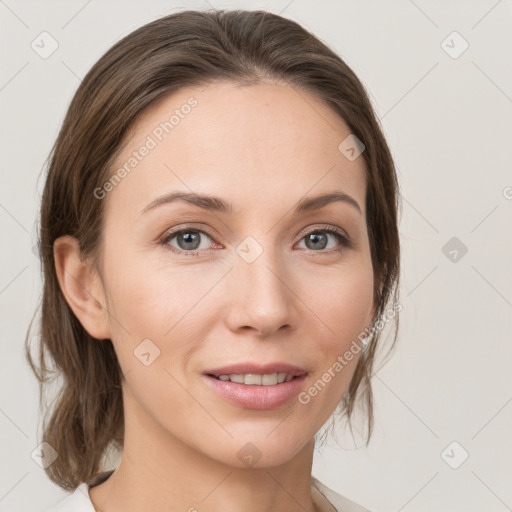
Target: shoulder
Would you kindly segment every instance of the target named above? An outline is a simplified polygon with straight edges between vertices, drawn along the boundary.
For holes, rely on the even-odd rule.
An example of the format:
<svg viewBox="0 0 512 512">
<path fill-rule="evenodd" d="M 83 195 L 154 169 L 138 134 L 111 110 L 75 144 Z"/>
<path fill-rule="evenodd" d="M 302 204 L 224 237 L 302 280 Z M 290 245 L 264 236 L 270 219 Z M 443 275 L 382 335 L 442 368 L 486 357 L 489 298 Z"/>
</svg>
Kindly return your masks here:
<svg viewBox="0 0 512 512">
<path fill-rule="evenodd" d="M 96 512 L 89 496 L 89 485 L 86 483 L 82 483 L 68 496 L 56 505 L 51 508 L 46 510 L 46 512 Z M 372 512 L 367 509 L 330 489 L 314 477 L 311 477 L 311 485 L 324 496 L 335 508 L 337 512 Z"/>
<path fill-rule="evenodd" d="M 56 505 L 51 508 L 46 510 L 46 512 L 96 512 L 90 499 L 88 490 L 89 490 L 87 483 L 82 483 L 67 497 Z"/>
<path fill-rule="evenodd" d="M 323 484 L 313 476 L 311 478 L 311 482 L 314 487 L 334 506 L 337 512 L 371 512 L 371 511 L 341 495 L 337 493 Z"/>
<path fill-rule="evenodd" d="M 95 509 L 90 498 L 89 489 L 94 486 L 102 483 L 110 477 L 115 470 L 108 470 L 97 474 L 85 482 L 81 483 L 73 492 L 62 501 L 51 508 L 46 510 L 45 512 L 95 512 Z"/>
</svg>

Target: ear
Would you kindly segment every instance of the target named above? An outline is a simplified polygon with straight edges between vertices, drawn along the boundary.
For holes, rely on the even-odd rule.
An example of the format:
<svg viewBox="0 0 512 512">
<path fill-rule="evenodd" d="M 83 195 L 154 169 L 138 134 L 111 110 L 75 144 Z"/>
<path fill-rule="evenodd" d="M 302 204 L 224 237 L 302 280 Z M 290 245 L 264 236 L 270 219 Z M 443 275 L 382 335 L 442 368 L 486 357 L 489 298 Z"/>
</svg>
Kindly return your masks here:
<svg viewBox="0 0 512 512">
<path fill-rule="evenodd" d="M 86 331 L 93 337 L 99 339 L 107 339 L 111 338 L 109 319 L 105 301 L 105 294 L 102 281 L 98 273 L 93 267 L 90 261 L 83 260 L 78 240 L 70 236 L 64 236 L 58 238 L 54 243 L 53 250 L 57 276 L 61 290 L 68 304 Z"/>
</svg>

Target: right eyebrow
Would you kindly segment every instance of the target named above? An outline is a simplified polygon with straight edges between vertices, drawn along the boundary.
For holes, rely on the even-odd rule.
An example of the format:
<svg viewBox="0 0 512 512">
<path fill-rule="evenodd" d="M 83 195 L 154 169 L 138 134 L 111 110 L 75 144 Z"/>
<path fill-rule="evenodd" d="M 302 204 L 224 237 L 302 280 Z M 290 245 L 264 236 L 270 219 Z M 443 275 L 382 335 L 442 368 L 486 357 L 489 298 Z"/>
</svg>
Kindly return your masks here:
<svg viewBox="0 0 512 512">
<path fill-rule="evenodd" d="M 153 209 L 159 205 L 171 203 L 180 200 L 188 202 L 202 208 L 210 210 L 228 213 L 232 213 L 232 205 L 226 202 L 220 198 L 208 195 L 182 192 L 173 192 L 175 193 L 166 194 L 158 198 L 142 209 L 141 214 Z"/>
</svg>

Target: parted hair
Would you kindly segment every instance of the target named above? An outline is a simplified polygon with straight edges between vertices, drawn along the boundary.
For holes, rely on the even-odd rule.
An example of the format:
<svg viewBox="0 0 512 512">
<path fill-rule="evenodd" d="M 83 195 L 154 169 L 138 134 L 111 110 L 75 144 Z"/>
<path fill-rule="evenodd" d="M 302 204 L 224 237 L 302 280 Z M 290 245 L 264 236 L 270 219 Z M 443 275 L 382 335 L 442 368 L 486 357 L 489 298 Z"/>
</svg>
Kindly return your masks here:
<svg viewBox="0 0 512 512">
<path fill-rule="evenodd" d="M 209 11 L 185 11 L 162 17 L 137 29 L 112 46 L 91 68 L 75 92 L 45 166 L 45 183 L 41 201 L 38 240 L 43 284 L 41 302 L 28 330 L 25 342 L 25 355 L 39 382 L 42 416 L 42 437 L 59 455 L 45 470 L 49 478 L 63 489 L 72 490 L 102 470 L 107 451 L 122 452 L 124 428 L 122 393 L 122 374 L 111 340 L 98 341 L 88 334 L 70 308 L 59 286 L 52 245 L 59 236 L 70 235 L 78 239 L 82 254 L 96 262 L 101 244 L 105 205 L 93 192 L 112 176 L 114 161 L 126 140 L 128 131 L 146 108 L 158 100 L 184 87 L 206 84 L 218 79 L 239 83 L 271 79 L 313 94 L 339 115 L 356 137 L 364 144 L 363 158 L 366 181 L 366 216 L 374 278 L 375 321 L 380 318 L 393 299 L 397 304 L 400 256 L 397 215 L 400 204 L 395 166 L 377 117 L 362 83 L 345 62 L 325 44 L 294 21 L 265 11 L 213 10 Z M 365 345 L 339 408 L 350 422 L 355 404 L 360 402 L 367 418 L 367 444 L 370 439 L 374 422 L 371 380 L 377 347 L 382 333 L 374 328 Z M 43 397 L 55 381 L 57 390 L 48 405 Z M 398 315 L 394 315 L 394 345 L 398 330 Z M 31 335 L 37 326 L 38 336 Z M 39 340 L 34 348 L 33 338 Z"/>
</svg>

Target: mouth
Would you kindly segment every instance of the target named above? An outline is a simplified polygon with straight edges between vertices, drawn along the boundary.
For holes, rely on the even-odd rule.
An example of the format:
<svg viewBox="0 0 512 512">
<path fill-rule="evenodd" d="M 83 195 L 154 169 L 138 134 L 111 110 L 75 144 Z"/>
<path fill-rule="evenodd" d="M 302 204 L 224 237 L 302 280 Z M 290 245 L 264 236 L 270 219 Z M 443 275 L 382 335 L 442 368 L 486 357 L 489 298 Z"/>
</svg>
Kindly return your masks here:
<svg viewBox="0 0 512 512">
<path fill-rule="evenodd" d="M 264 364 L 257 364 L 248 362 L 246 363 L 240 363 L 209 370 L 205 374 L 213 378 L 226 382 L 228 381 L 240 384 L 250 385 L 271 386 L 285 383 L 307 374 L 306 370 L 298 366 L 280 362 Z"/>
<path fill-rule="evenodd" d="M 208 376 L 221 381 L 228 381 L 239 384 L 263 386 L 272 386 L 284 383 L 300 377 L 295 375 L 290 374 L 284 373 L 256 374 L 252 373 L 242 374 L 223 374 L 219 375 L 211 374 L 207 374 Z"/>
<path fill-rule="evenodd" d="M 204 373 L 207 383 L 215 392 L 235 406 L 250 409 L 275 409 L 289 402 L 299 393 L 308 374 L 303 368 L 287 364 L 281 363 L 262 365 L 247 363 L 209 370 Z"/>
</svg>

